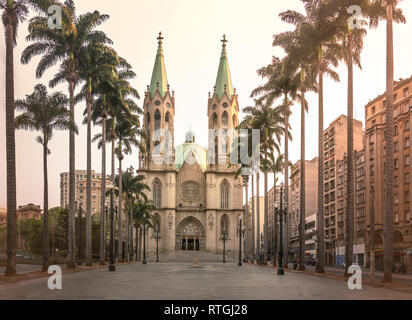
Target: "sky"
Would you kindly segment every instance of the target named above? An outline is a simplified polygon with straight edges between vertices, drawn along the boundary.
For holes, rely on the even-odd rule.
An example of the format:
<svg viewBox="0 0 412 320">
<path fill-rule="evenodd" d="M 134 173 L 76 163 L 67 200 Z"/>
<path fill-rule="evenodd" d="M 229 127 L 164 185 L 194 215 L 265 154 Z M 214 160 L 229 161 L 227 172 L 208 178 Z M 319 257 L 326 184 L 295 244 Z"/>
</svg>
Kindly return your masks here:
<svg viewBox="0 0 412 320">
<path fill-rule="evenodd" d="M 137 103 L 143 108 L 143 94 L 150 81 L 157 48 L 157 37 L 160 30 L 164 36 L 163 45 L 168 81 L 176 96 L 175 135 L 176 146 L 183 143 L 186 132 L 191 128 L 195 133 L 197 142 L 206 147 L 208 131 L 207 106 L 208 91 L 213 92 L 221 51 L 221 40 L 224 33 L 228 41 L 227 49 L 233 84 L 237 91 L 241 109 L 254 104 L 249 94 L 264 81 L 257 75 L 256 70 L 270 63 L 273 56 L 284 56 L 281 49 L 272 47 L 273 34 L 293 29 L 290 25 L 282 22 L 279 17 L 280 12 L 290 9 L 303 12 L 303 6 L 300 0 L 279 1 L 267 0 L 211 0 L 207 1 L 193 0 L 123 0 L 116 3 L 110 0 L 76 0 L 78 15 L 95 9 L 111 16 L 100 28 L 113 40 L 116 51 L 132 65 L 137 77 L 131 81 L 142 97 Z M 364 122 L 364 106 L 371 100 L 385 91 L 386 23 L 382 22 L 377 29 L 369 30 L 364 42 L 364 49 L 362 53 L 362 71 L 356 68 L 354 74 L 354 86 L 355 118 Z M 38 133 L 19 130 L 16 134 L 17 206 L 32 203 L 43 205 L 43 178 L 42 147 L 35 140 Z M 25 40 L 28 25 L 27 21 L 19 26 L 18 44 L 15 50 L 15 98 L 20 99 L 33 92 L 35 84 L 42 83 L 46 85 L 58 68 L 52 68 L 39 79 L 35 78 L 35 69 L 40 58 L 34 58 L 27 66 L 20 63 L 21 53 L 28 44 Z M 412 20 L 412 0 L 405 0 L 400 3 L 408 22 L 402 25 L 394 25 L 395 80 L 412 76 L 411 42 Z M 69 158 L 69 132 L 56 132 L 49 146 L 51 153 L 49 157 L 49 207 L 59 206 L 60 172 L 68 172 Z M 324 87 L 324 128 L 341 114 L 347 114 L 347 73 L 345 65 L 340 65 L 336 70 L 340 76 L 340 82 L 336 83 L 326 77 Z M 0 207 L 6 207 L 5 92 L 5 45 L 2 39 L 0 48 Z M 310 93 L 306 95 L 309 103 L 306 126 L 306 158 L 311 159 L 317 156 L 318 107 L 316 94 Z M 86 166 L 86 126 L 81 125 L 85 103 L 76 105 L 76 121 L 80 128 L 76 141 L 76 168 L 85 170 Z M 300 159 L 300 107 L 297 103 L 292 109 L 293 114 L 290 120 L 292 128 L 293 140 L 290 144 L 290 159 L 293 163 Z M 101 168 L 101 156 L 97 146 L 93 144 L 92 155 L 92 168 L 99 173 Z M 124 159 L 123 169 L 132 166 L 138 169 L 138 151 L 134 151 Z M 48 91 L 59 91 L 68 94 L 67 84 Z M 110 154 L 108 154 L 106 167 L 110 168 Z M 99 132 L 101 127 L 95 127 L 92 134 Z"/>
</svg>

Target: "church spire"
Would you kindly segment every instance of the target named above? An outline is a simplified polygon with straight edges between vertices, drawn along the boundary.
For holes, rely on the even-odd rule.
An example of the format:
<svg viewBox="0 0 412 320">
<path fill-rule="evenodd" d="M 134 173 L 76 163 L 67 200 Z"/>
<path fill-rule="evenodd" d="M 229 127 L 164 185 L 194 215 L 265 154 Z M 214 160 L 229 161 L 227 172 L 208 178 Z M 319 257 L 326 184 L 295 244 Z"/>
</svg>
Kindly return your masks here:
<svg viewBox="0 0 412 320">
<path fill-rule="evenodd" d="M 165 66 L 164 59 L 162 44 L 163 37 L 160 31 L 158 39 L 157 37 L 158 43 L 158 49 L 153 70 L 150 86 L 150 93 L 152 98 L 158 89 L 163 98 L 168 90 L 168 84 Z"/>
<path fill-rule="evenodd" d="M 228 42 L 225 35 L 223 35 L 223 39 L 221 40 L 222 44 L 222 50 L 219 67 L 215 86 L 218 99 L 221 99 L 225 92 L 225 90 L 228 95 L 230 99 L 234 93 L 228 61 L 226 49 L 226 43 Z"/>
</svg>

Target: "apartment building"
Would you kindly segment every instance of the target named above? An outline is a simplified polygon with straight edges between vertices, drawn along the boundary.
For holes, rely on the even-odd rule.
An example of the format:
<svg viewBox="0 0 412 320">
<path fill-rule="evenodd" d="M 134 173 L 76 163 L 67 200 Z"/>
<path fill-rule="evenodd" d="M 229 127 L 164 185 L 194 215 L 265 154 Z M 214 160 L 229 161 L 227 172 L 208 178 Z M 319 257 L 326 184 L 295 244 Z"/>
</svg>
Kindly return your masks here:
<svg viewBox="0 0 412 320">
<path fill-rule="evenodd" d="M 42 210 L 39 205 L 35 205 L 31 203 L 30 203 L 26 205 L 19 206 L 17 212 L 17 220 L 30 219 L 41 220 L 42 216 Z"/>
<path fill-rule="evenodd" d="M 295 163 L 291 172 L 289 192 L 289 224 L 288 222 L 289 230 L 289 251 L 292 256 L 292 260 L 299 255 L 299 237 L 300 215 L 300 185 L 301 173 L 300 160 Z M 313 159 L 305 161 L 305 218 L 317 214 L 317 207 L 318 195 L 317 191 L 318 179 L 318 159 L 317 157 Z"/>
<path fill-rule="evenodd" d="M 93 169 L 92 173 L 91 186 L 92 204 L 91 209 L 92 214 L 100 213 L 101 185 L 101 173 L 96 173 Z M 82 203 L 83 208 L 85 209 L 86 203 L 86 192 L 87 170 L 77 170 L 75 174 L 76 174 L 76 185 L 75 183 L 76 192 L 75 201 L 78 203 Z M 67 207 L 69 202 L 69 173 L 60 173 L 60 207 Z M 111 181 L 108 176 L 106 182 L 106 190 L 110 189 L 112 185 Z M 109 197 L 106 197 L 106 205 L 109 206 Z"/>
<path fill-rule="evenodd" d="M 341 115 L 329 125 L 329 126 L 324 132 L 324 202 L 325 250 L 326 264 L 335 264 L 333 257 L 333 253 L 336 247 L 337 221 L 338 195 L 337 180 L 337 170 L 336 166 L 338 160 L 344 160 L 347 150 L 347 116 Z M 353 123 L 354 139 L 354 149 L 359 151 L 364 149 L 364 134 L 362 122 L 354 119 Z"/>
<path fill-rule="evenodd" d="M 278 218 L 275 214 L 275 210 L 280 207 L 280 189 L 277 185 L 276 190 L 273 186 L 268 192 L 268 252 L 271 254 L 276 251 L 279 241 L 278 234 L 279 236 L 279 227 L 277 224 Z"/>
<path fill-rule="evenodd" d="M 331 264 L 342 266 L 345 261 L 345 236 L 347 233 L 346 223 L 347 211 L 347 158 L 346 154 L 342 160 L 337 160 L 337 216 L 332 216 L 325 220 L 325 225 L 337 225 L 337 232 L 328 234 L 331 244 L 326 252 L 327 260 Z M 365 209 L 367 200 L 366 192 L 366 185 L 365 150 L 355 151 L 355 174 L 354 181 L 355 185 L 354 222 L 354 232 L 353 259 L 363 266 L 365 262 L 366 211 Z"/>
<path fill-rule="evenodd" d="M 394 82 L 394 210 L 393 216 L 394 228 L 394 261 L 407 265 L 408 269 L 412 269 L 412 235 L 410 195 L 412 191 L 412 186 L 410 182 L 411 168 L 410 160 L 411 154 L 411 134 L 410 125 L 412 118 L 412 77 Z M 367 220 L 367 252 L 370 253 L 370 218 L 373 213 L 374 223 L 376 264 L 378 269 L 381 269 L 383 264 L 384 216 L 385 192 L 385 121 L 386 117 L 385 112 L 386 95 L 385 93 L 370 101 L 365 107 L 366 141 L 366 194 L 371 199 L 366 204 Z"/>
</svg>

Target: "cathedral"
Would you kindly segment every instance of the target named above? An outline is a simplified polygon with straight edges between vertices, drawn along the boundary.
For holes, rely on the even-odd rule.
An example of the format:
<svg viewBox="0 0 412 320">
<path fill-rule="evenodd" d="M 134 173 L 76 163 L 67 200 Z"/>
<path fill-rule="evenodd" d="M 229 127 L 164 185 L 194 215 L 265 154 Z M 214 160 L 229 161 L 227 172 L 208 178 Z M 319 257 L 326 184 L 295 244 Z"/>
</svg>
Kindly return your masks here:
<svg viewBox="0 0 412 320">
<path fill-rule="evenodd" d="M 223 235 L 226 235 L 226 251 L 236 253 L 239 247 L 238 231 L 240 219 L 244 219 L 243 196 L 243 177 L 235 175 L 236 167 L 229 167 L 229 147 L 223 152 L 214 152 L 209 157 L 209 150 L 217 150 L 215 139 L 210 139 L 208 149 L 196 144 L 194 132 L 188 132 L 184 143 L 175 147 L 174 128 L 175 107 L 175 92 L 171 91 L 167 78 L 164 58 L 161 32 L 158 39 L 158 47 L 151 80 L 144 97 L 144 121 L 143 128 L 148 138 L 146 156 L 140 155 L 138 172 L 146 177 L 146 182 L 151 190 L 146 195 L 152 200 L 156 208 L 153 213 L 160 221 L 158 243 L 160 252 L 167 253 L 181 250 L 188 251 L 207 251 L 219 254 L 223 249 Z M 238 97 L 232 83 L 226 48 L 226 39 L 224 35 L 221 55 L 213 94 L 209 93 L 206 112 L 209 130 L 231 130 L 237 126 L 239 109 Z M 147 236 L 148 252 L 156 251 L 157 233 L 151 228 Z M 161 131 L 171 133 L 168 135 L 156 135 Z M 231 139 L 227 138 L 227 147 L 231 144 Z M 159 161 L 156 157 L 167 161 Z"/>
</svg>

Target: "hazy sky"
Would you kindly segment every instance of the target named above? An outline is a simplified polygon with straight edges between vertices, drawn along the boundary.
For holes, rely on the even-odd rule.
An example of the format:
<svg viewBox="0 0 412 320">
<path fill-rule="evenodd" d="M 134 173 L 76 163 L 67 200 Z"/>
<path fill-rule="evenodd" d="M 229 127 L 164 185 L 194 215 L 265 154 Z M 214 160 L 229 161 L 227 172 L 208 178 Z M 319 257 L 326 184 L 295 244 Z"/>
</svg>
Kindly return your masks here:
<svg viewBox="0 0 412 320">
<path fill-rule="evenodd" d="M 272 35 L 287 30 L 290 26 L 280 21 L 278 14 L 287 9 L 304 10 L 300 0 L 279 1 L 267 0 L 212 0 L 208 1 L 192 0 L 122 0 L 115 3 L 108 0 L 76 0 L 78 14 L 96 9 L 111 16 L 101 28 L 114 42 L 115 50 L 131 63 L 138 77 L 132 82 L 142 96 L 150 80 L 156 52 L 158 31 L 162 31 L 164 38 L 164 52 L 168 80 L 176 95 L 175 140 L 176 146 L 183 142 L 185 133 L 191 127 L 196 134 L 197 143 L 207 146 L 207 98 L 215 83 L 220 55 L 222 34 L 226 34 L 228 41 L 228 54 L 233 83 L 237 90 L 241 108 L 252 104 L 249 93 L 263 81 L 256 74 L 257 69 L 271 62 L 272 55 L 282 55 L 282 51 L 272 48 Z M 384 21 L 378 29 L 369 31 L 362 56 L 363 70 L 355 69 L 355 118 L 364 122 L 364 104 L 385 91 L 385 80 L 386 32 Z M 31 203 L 43 205 L 42 147 L 34 140 L 38 133 L 18 131 L 16 135 L 17 179 L 17 205 Z M 412 76 L 411 38 L 412 1 L 406 0 L 400 4 L 409 23 L 394 26 L 395 80 Z M 19 27 L 18 44 L 15 50 L 15 99 L 31 94 L 36 83 L 47 83 L 57 68 L 49 70 L 41 79 L 35 79 L 35 68 L 40 58 L 33 59 L 29 65 L 20 65 L 21 52 L 26 48 L 27 22 Z M 49 158 L 49 207 L 59 206 L 59 173 L 68 171 L 68 132 L 57 132 L 50 144 L 51 154 Z M 342 65 L 337 70 L 342 78 L 339 84 L 326 78 L 324 103 L 325 111 L 325 127 L 341 114 L 346 114 L 347 69 Z M 4 92 L 5 46 L 3 39 L 0 43 L 0 207 L 6 207 L 5 105 Z M 310 111 L 307 117 L 306 155 L 309 160 L 317 155 L 317 96 L 308 93 Z M 76 139 L 76 169 L 86 169 L 86 127 L 81 125 L 82 115 L 85 103 L 76 106 L 76 120 L 81 129 Z M 290 159 L 294 162 L 300 158 L 300 108 L 298 104 L 293 110 L 291 121 L 294 139 L 290 146 Z M 101 163 L 100 152 L 94 144 L 92 168 L 100 173 Z M 138 167 L 138 152 L 125 157 L 123 168 L 130 166 Z M 68 94 L 66 84 L 55 89 Z M 100 131 L 98 127 L 93 129 L 93 134 Z M 106 164 L 110 167 L 110 154 Z M 144 105 L 141 98 L 139 105 Z"/>
</svg>

